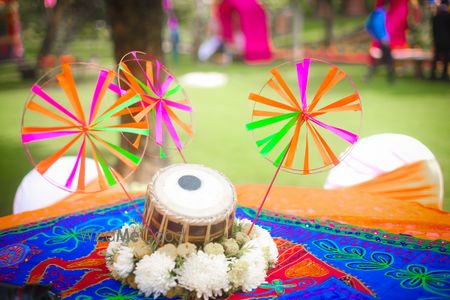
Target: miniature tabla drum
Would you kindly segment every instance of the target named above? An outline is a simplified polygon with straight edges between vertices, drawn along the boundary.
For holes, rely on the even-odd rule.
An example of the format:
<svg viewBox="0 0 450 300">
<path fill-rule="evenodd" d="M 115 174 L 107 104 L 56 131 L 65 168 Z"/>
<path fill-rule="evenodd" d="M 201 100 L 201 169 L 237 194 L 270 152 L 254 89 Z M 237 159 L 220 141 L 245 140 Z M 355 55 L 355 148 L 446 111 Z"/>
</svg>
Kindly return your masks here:
<svg viewBox="0 0 450 300">
<path fill-rule="evenodd" d="M 235 216 L 236 204 L 236 192 L 230 181 L 221 173 L 205 166 L 194 164 L 175 164 L 161 170 L 153 177 L 152 181 L 148 186 L 144 214 L 145 224 L 160 243 L 175 243 L 188 242 L 200 244 L 226 236 L 230 235 Z M 147 240 L 151 236 L 147 229 L 144 234 Z"/>
</svg>

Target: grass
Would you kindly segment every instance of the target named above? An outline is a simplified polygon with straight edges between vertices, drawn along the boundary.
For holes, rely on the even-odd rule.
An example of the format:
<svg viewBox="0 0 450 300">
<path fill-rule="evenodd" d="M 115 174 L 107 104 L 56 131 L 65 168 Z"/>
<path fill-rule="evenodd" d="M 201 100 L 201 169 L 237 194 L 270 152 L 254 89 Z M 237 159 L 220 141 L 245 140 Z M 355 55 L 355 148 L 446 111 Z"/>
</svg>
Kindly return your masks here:
<svg viewBox="0 0 450 300">
<path fill-rule="evenodd" d="M 249 121 L 251 106 L 246 99 L 249 92 L 259 90 L 262 84 L 268 77 L 269 66 L 250 66 L 240 63 L 224 66 L 205 64 L 195 64 L 187 57 L 183 57 L 178 66 L 168 61 L 169 66 L 174 74 L 178 77 L 185 73 L 195 71 L 212 71 L 225 73 L 229 78 L 228 85 L 213 89 L 185 87 L 195 111 L 194 119 L 196 134 L 184 153 L 190 162 L 200 163 L 222 170 L 234 183 L 267 183 L 276 169 L 259 155 L 251 137 L 245 129 L 244 124 Z M 450 185 L 450 143 L 449 139 L 450 123 L 447 118 L 450 110 L 450 90 L 447 83 L 413 79 L 409 77 L 399 78 L 393 86 L 387 82 L 382 72 L 369 84 L 362 83 L 361 78 L 366 66 L 340 65 L 355 82 L 358 87 L 364 108 L 362 137 L 386 132 L 406 134 L 415 137 L 429 147 L 436 156 L 442 168 L 446 187 Z M 1 67 L 8 72 L 10 76 L 3 75 L 0 85 L 0 127 L 2 131 L 0 142 L 0 215 L 10 214 L 15 191 L 23 177 L 31 168 L 20 143 L 20 122 L 24 104 L 29 92 L 32 82 L 17 82 L 14 69 Z M 311 186 L 322 186 L 327 172 L 306 176 L 300 176 L 282 172 L 276 184 Z M 450 211 L 450 193 L 445 194 L 446 209 Z M 314 73 L 311 78 L 318 78 L 324 74 Z"/>
</svg>

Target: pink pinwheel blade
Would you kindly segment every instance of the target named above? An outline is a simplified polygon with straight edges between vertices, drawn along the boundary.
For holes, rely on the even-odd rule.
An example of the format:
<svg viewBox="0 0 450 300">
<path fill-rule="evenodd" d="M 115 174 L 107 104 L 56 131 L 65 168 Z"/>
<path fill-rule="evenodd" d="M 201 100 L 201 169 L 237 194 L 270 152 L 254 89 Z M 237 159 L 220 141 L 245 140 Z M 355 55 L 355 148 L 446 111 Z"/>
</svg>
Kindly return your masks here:
<svg viewBox="0 0 450 300">
<path fill-rule="evenodd" d="M 166 127 L 168 130 L 170 135 L 171 135 L 174 142 L 176 146 L 180 151 L 182 148 L 181 142 L 175 129 L 165 108 L 163 104 L 161 107 L 162 112 L 162 116 L 164 120 Z"/>
<path fill-rule="evenodd" d="M 45 140 L 47 139 L 51 139 L 74 134 L 80 133 L 80 131 L 56 131 L 54 132 L 34 133 L 32 133 L 22 134 L 22 143 L 26 144 L 31 142 Z"/>
<path fill-rule="evenodd" d="M 358 135 L 357 135 L 346 130 L 329 125 L 326 124 L 314 118 L 309 116 L 309 118 L 308 119 L 320 126 L 330 131 L 350 143 L 353 144 L 358 140 Z"/>
<path fill-rule="evenodd" d="M 308 83 L 308 79 L 310 60 L 309 58 L 305 58 L 303 62 L 296 65 L 297 71 L 298 83 L 301 100 L 302 106 L 302 110 L 306 111 L 307 110 L 307 106 L 306 93 Z"/>
<path fill-rule="evenodd" d="M 83 149 L 85 146 L 85 141 L 84 139 L 80 147 L 79 151 L 77 155 L 76 161 L 73 168 L 65 185 L 66 188 L 71 188 L 75 174 L 78 168 L 83 150 Z"/>
</svg>

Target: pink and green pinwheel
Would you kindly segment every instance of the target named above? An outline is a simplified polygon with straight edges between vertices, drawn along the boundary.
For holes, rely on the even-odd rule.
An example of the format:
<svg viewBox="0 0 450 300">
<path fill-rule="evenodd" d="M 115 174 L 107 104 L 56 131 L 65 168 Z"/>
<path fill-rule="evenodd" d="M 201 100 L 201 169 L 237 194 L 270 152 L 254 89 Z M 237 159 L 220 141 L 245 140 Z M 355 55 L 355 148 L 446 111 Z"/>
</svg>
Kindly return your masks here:
<svg viewBox="0 0 450 300">
<path fill-rule="evenodd" d="M 149 126 L 147 118 L 142 118 L 138 121 L 123 123 L 120 117 L 126 110 L 141 107 L 141 97 L 133 89 L 129 89 L 119 97 L 109 89 L 117 78 L 117 74 L 113 71 L 85 64 L 65 64 L 45 76 L 41 82 L 32 86 L 31 95 L 26 104 L 22 122 L 22 142 L 30 159 L 35 166 L 36 170 L 54 184 L 68 191 L 75 192 L 94 192 L 107 189 L 133 172 L 138 166 L 142 157 L 142 151 L 126 145 L 125 134 L 133 136 L 149 136 Z M 67 174 L 59 175 L 55 178 L 50 178 L 49 171 L 61 157 L 73 154 L 76 158 L 74 164 L 67 170 Z M 88 182 L 86 177 L 88 157 L 95 162 L 94 170 L 96 179 L 92 182 Z M 120 162 L 121 168 L 115 168 Z M 90 80 L 89 75 L 97 80 Z M 48 155 L 49 150 L 54 153 Z"/>
<path fill-rule="evenodd" d="M 181 86 L 176 80 L 174 76 L 157 60 L 148 54 L 141 52 L 133 51 L 124 56 L 121 61 L 118 68 L 118 73 L 124 77 L 129 85 L 141 95 L 143 109 L 139 111 L 135 111 L 134 120 L 138 122 L 149 114 L 154 121 L 152 127 L 154 130 L 155 142 L 160 146 L 162 156 L 165 155 L 161 148 L 171 148 L 169 144 L 174 144 L 177 150 L 181 153 L 184 145 L 182 135 L 189 137 L 193 134 L 191 122 L 191 115 L 192 109 L 186 95 Z M 164 129 L 165 128 L 170 139 L 165 138 Z M 117 89 L 116 93 L 123 93 L 124 89 Z"/>
</svg>

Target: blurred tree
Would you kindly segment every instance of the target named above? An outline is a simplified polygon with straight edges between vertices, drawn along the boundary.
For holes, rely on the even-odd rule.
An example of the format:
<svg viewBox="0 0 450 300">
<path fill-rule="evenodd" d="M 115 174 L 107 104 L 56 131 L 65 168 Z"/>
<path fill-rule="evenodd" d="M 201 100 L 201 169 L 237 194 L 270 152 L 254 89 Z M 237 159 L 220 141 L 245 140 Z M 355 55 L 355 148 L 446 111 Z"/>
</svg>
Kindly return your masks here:
<svg viewBox="0 0 450 300">
<path fill-rule="evenodd" d="M 350 16 L 360 16 L 364 15 L 368 13 L 366 1 L 356 0 L 344 0 L 343 3 L 343 8 L 345 15 Z"/>
<path fill-rule="evenodd" d="M 66 53 L 68 45 L 77 38 L 81 30 L 88 27 L 95 28 L 94 23 L 99 19 L 104 18 L 103 0 L 59 0 L 54 7 L 50 7 L 46 9 L 47 15 L 47 22 L 45 32 L 38 51 L 37 60 L 41 67 L 48 68 L 54 67 L 57 61 L 48 61 L 50 56 L 59 56 Z"/>
<path fill-rule="evenodd" d="M 202 42 L 208 37 L 208 30 L 207 26 L 208 22 L 207 17 L 208 19 L 208 8 L 203 0 L 195 0 L 196 7 L 195 8 L 195 16 L 193 20 L 191 29 L 192 33 L 192 48 L 191 52 L 193 60 L 196 61 L 198 60 L 198 51 Z"/>
<path fill-rule="evenodd" d="M 332 44 L 333 40 L 333 32 L 334 16 L 334 12 L 332 2 L 332 0 L 319 0 L 318 2 L 318 6 L 319 16 L 323 17 L 325 27 L 324 46 L 328 47 Z"/>
<path fill-rule="evenodd" d="M 70 0 L 60 0 L 53 9 L 49 9 L 49 14 L 47 20 L 47 27 L 44 38 L 42 41 L 40 49 L 38 55 L 38 61 L 43 57 L 51 53 L 56 41 L 57 33 L 60 26 L 61 21 L 63 18 L 64 13 L 66 9 L 70 4 Z"/>
<path fill-rule="evenodd" d="M 299 0 L 290 0 L 290 1 L 289 5 L 293 13 L 293 22 L 292 26 L 293 26 L 292 30 L 293 34 L 293 57 L 296 58 L 303 56 L 303 46 L 300 37 L 300 35 L 303 31 L 303 18 L 302 9 L 299 4 Z"/>
<path fill-rule="evenodd" d="M 150 53 L 159 60 L 163 60 L 162 41 L 162 28 L 163 14 L 161 1 L 137 0 L 130 0 L 126 1 L 120 0 L 105 0 L 106 9 L 109 19 L 114 50 L 114 56 L 117 64 L 125 54 L 134 50 Z M 129 180 L 142 183 L 148 183 L 153 175 L 158 169 L 167 164 L 167 160 L 159 159 L 159 149 L 154 142 L 150 141 L 147 146 L 145 156 L 139 167 Z M 126 149 L 130 149 L 133 146 L 129 143 L 125 142 L 121 145 Z M 145 81 L 144 77 L 139 79 Z M 134 73 L 139 75 L 139 72 Z"/>
</svg>

